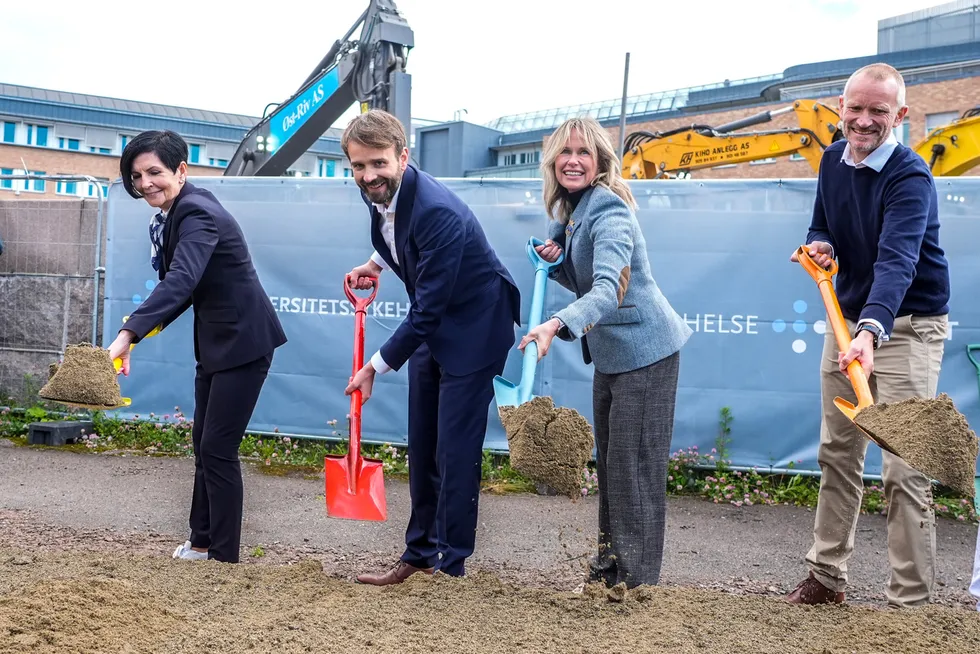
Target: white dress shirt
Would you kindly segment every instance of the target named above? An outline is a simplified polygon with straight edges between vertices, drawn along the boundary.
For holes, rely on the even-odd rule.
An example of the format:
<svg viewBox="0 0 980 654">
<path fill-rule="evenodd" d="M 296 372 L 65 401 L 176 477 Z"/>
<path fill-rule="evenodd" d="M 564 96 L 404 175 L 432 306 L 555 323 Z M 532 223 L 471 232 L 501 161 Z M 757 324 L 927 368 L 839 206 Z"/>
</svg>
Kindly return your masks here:
<svg viewBox="0 0 980 654">
<path fill-rule="evenodd" d="M 860 162 L 854 162 L 853 155 L 849 142 L 846 144 L 841 158 L 842 162 L 857 169 L 866 168 L 871 168 L 879 173 L 890 158 L 898 145 L 894 132 L 890 132 L 888 138 L 879 146 Z M 865 319 L 858 322 L 858 327 L 865 323 L 869 323 L 875 326 L 882 334 L 881 341 L 888 341 L 888 335 L 884 331 L 883 326 L 875 319 Z"/>
<path fill-rule="evenodd" d="M 372 203 L 384 220 L 379 229 L 395 263 L 399 264 L 395 244 L 395 209 L 400 190 L 400 186 L 387 206 L 380 204 Z M 391 369 L 383 359 L 379 350 L 371 357 L 370 361 L 377 374 L 384 374 Z M 371 254 L 371 260 L 385 270 L 391 270 L 384 259 L 376 251 Z"/>
</svg>

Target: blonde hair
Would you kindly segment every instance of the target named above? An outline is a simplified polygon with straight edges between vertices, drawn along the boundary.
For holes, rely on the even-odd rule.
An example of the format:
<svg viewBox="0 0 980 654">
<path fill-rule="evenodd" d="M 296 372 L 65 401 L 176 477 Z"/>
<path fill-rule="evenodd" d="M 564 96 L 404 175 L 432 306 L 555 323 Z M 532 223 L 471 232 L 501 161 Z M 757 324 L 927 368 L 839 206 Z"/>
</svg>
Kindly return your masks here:
<svg viewBox="0 0 980 654">
<path fill-rule="evenodd" d="M 544 150 L 540 168 L 543 179 L 543 198 L 549 218 L 566 222 L 574 208 L 569 198 L 569 193 L 558 181 L 555 171 L 555 163 L 572 134 L 574 130 L 586 144 L 586 148 L 596 161 L 596 176 L 590 185 L 595 186 L 601 185 L 609 189 L 635 210 L 637 205 L 629 187 L 621 175 L 621 165 L 608 133 L 595 119 L 587 116 L 568 119 L 552 133 Z"/>
<path fill-rule="evenodd" d="M 851 83 L 859 77 L 866 75 L 876 81 L 884 81 L 891 79 L 895 81 L 897 86 L 897 93 L 896 97 L 899 108 L 904 107 L 906 100 L 906 88 L 903 76 L 893 67 L 885 63 L 872 63 L 856 70 L 849 78 L 845 85 L 843 95 L 847 97 L 847 90 Z"/>
</svg>

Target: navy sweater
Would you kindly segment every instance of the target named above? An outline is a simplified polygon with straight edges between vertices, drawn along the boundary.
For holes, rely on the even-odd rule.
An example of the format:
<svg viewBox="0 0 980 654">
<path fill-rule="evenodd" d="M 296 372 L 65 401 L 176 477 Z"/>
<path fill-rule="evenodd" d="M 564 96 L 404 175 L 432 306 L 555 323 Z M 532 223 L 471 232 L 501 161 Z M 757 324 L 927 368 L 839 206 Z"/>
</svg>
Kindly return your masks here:
<svg viewBox="0 0 980 654">
<path fill-rule="evenodd" d="M 822 157 L 812 220 L 806 242 L 825 241 L 833 245 L 839 268 L 836 290 L 843 315 L 850 320 L 875 319 L 891 334 L 895 318 L 909 314 L 931 316 L 947 314 L 950 286 L 947 260 L 939 242 L 938 199 L 933 177 L 925 161 L 910 149 L 899 143 L 880 173 L 869 167 L 857 169 L 841 161 L 846 141 L 841 140 L 828 147 Z"/>
</svg>

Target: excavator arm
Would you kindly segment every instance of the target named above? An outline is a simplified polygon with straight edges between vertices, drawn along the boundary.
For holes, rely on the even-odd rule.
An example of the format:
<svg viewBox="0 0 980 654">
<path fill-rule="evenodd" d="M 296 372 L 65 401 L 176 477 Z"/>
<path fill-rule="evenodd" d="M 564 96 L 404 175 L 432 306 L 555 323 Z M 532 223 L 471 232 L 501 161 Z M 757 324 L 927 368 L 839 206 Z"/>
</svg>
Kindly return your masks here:
<svg viewBox="0 0 980 654">
<path fill-rule="evenodd" d="M 792 106 L 764 112 L 720 126 L 694 125 L 664 132 L 634 132 L 624 139 L 623 176 L 632 179 L 654 179 L 670 177 L 682 172 L 731 164 L 799 154 L 807 159 L 814 171 L 818 171 L 823 149 L 843 137 L 838 128 L 839 116 L 831 107 L 817 101 L 800 99 L 794 102 Z M 740 133 L 735 130 L 771 121 L 775 117 L 795 110 L 800 128 L 792 128 Z"/>
<path fill-rule="evenodd" d="M 411 118 L 410 111 L 411 76 L 405 72 L 408 53 L 414 45 L 414 34 L 391 0 L 370 0 L 368 7 L 345 35 L 334 44 L 294 95 L 261 119 L 245 136 L 224 172 L 224 176 L 282 176 L 353 103 L 360 103 L 362 111 L 378 107 L 394 114 L 410 133 Z M 358 26 L 362 26 L 359 40 L 350 40 Z"/>
<path fill-rule="evenodd" d="M 935 129 L 913 148 L 929 165 L 934 177 L 962 175 L 980 163 L 980 106 L 967 111 L 958 119 L 947 125 Z"/>
</svg>

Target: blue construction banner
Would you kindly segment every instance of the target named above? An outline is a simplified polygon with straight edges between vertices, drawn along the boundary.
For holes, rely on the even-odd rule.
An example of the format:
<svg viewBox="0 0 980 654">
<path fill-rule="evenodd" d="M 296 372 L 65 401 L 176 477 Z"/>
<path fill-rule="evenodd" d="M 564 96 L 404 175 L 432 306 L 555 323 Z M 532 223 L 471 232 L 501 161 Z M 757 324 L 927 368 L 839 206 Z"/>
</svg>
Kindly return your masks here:
<svg viewBox="0 0 980 654">
<path fill-rule="evenodd" d="M 731 412 L 729 457 L 736 466 L 816 471 L 820 421 L 819 364 L 827 318 L 815 282 L 788 256 L 805 240 L 815 189 L 814 179 L 792 180 L 680 180 L 632 182 L 654 274 L 666 297 L 696 332 L 682 352 L 673 449 L 696 446 L 704 453 L 716 445 L 723 408 Z M 343 287 L 345 273 L 370 257 L 369 214 L 352 179 L 201 177 L 191 181 L 212 191 L 242 225 L 259 275 L 290 340 L 278 351 L 249 429 L 324 438 L 344 436 L 350 399 L 343 392 L 351 373 L 354 321 Z M 950 327 L 939 386 L 975 426 L 980 424 L 978 372 L 967 356 L 966 344 L 980 342 L 980 180 L 968 178 L 938 179 L 942 240 L 953 271 Z M 492 244 L 522 289 L 523 335 L 530 306 L 534 269 L 524 250 L 529 237 L 545 238 L 548 219 L 541 203 L 541 180 L 467 179 L 443 180 L 476 212 Z M 104 344 L 112 340 L 122 321 L 155 287 L 147 228 L 152 209 L 115 183 L 109 190 Z M 192 417 L 194 368 L 191 310 L 162 333 L 135 346 L 131 375 L 120 382 L 132 405 L 121 417 L 173 414 L 175 407 Z M 534 394 L 552 396 L 557 404 L 574 408 L 592 422 L 592 367 L 584 364 L 579 343 L 556 342 L 537 370 Z M 365 442 L 406 443 L 407 369 L 379 376 L 362 416 Z M 392 273 L 384 273 L 366 324 L 365 357 L 379 348 L 407 314 L 410 305 L 404 287 Z M 508 447 L 493 403 L 484 446 L 501 452 Z M 545 316 L 571 302 L 575 296 L 551 282 L 545 299 Z M 519 382 L 522 354 L 514 348 L 503 376 Z M 880 475 L 880 451 L 870 445 L 866 473 Z"/>
</svg>

